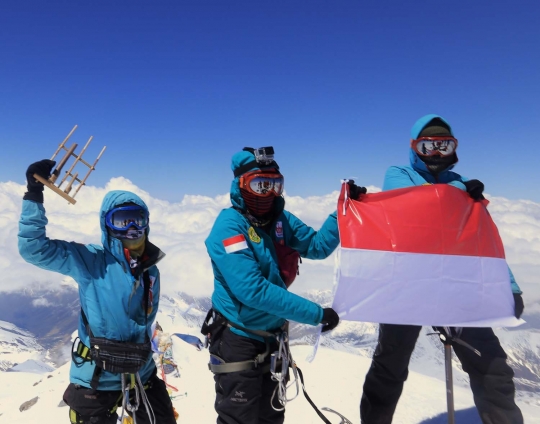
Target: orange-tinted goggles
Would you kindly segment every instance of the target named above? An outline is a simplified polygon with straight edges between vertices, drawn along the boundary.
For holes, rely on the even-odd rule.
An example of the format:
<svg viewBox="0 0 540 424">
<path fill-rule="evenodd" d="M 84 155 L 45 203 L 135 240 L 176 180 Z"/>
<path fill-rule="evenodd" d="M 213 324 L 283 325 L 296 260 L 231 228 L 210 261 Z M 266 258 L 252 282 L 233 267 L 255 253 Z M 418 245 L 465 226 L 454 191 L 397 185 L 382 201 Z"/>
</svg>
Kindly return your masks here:
<svg viewBox="0 0 540 424">
<path fill-rule="evenodd" d="M 437 137 L 421 137 L 415 140 L 411 140 L 411 146 L 418 155 L 425 156 L 435 156 L 433 155 L 448 156 L 454 154 L 458 145 L 458 140 L 452 137 L 446 136 L 439 136 Z"/>
<path fill-rule="evenodd" d="M 268 172 L 254 171 L 241 176 L 239 182 L 240 188 L 247 190 L 258 196 L 264 196 L 275 195 L 279 196 L 283 193 L 284 179 L 283 175 L 276 172 Z"/>
</svg>

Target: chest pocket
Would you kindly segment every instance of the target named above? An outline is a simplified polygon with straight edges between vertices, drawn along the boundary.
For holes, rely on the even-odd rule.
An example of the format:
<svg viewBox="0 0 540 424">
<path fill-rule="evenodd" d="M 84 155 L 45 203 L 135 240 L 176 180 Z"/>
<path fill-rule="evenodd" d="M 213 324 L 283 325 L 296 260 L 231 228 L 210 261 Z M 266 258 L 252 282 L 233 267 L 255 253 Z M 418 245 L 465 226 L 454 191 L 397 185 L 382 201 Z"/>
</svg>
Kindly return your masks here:
<svg viewBox="0 0 540 424">
<path fill-rule="evenodd" d="M 288 246 L 277 243 L 279 242 L 273 241 L 278 261 L 278 265 L 281 277 L 284 282 L 288 288 L 294 281 L 297 275 L 299 275 L 299 265 L 301 262 L 301 258 L 299 253 L 295 250 Z"/>
</svg>

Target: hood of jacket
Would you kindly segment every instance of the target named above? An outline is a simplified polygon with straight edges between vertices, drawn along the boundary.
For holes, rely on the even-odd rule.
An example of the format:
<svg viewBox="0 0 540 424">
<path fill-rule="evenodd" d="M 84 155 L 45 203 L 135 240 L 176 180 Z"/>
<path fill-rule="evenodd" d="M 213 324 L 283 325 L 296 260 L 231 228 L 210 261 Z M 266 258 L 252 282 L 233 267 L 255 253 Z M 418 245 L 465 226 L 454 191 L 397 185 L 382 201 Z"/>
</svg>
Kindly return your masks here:
<svg viewBox="0 0 540 424">
<path fill-rule="evenodd" d="M 449 123 L 442 117 L 438 115 L 434 114 L 428 114 L 419 119 L 413 126 L 411 130 L 411 139 L 413 140 L 417 139 L 422 130 L 429 124 L 432 120 L 437 118 L 444 122 L 449 128 L 453 137 L 453 132 Z M 412 168 L 419 172 L 431 174 L 426 164 L 420 159 L 419 155 L 418 155 L 411 146 L 409 154 L 410 162 Z M 454 168 L 454 167 L 457 162 L 444 169 L 441 173 L 448 171 Z"/>
<path fill-rule="evenodd" d="M 105 249 L 112 253 L 116 257 L 123 257 L 123 249 L 121 241 L 118 239 L 110 236 L 107 230 L 106 223 L 106 214 L 112 209 L 126 203 L 133 203 L 142 207 L 149 213 L 148 208 L 144 201 L 138 196 L 132 192 L 121 190 L 114 190 L 107 193 L 104 198 L 100 210 L 100 225 L 102 233 L 102 243 Z M 148 238 L 149 230 L 149 226 L 146 231 L 146 235 Z"/>
</svg>

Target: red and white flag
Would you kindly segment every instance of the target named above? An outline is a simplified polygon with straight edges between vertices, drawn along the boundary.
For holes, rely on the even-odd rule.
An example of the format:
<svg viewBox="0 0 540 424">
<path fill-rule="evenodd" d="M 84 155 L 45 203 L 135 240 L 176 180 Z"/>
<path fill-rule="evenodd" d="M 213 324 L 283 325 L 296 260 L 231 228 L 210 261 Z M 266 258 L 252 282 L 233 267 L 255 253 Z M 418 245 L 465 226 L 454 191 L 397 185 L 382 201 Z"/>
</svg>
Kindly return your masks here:
<svg viewBox="0 0 540 424">
<path fill-rule="evenodd" d="M 523 322 L 514 318 L 514 303 L 503 245 L 497 229 L 486 208 L 487 201 L 475 202 L 463 191 L 446 184 L 413 187 L 366 195 L 359 201 L 348 199 L 348 184 L 343 184 L 338 204 L 338 218 L 341 246 L 333 307 L 343 319 L 366 322 L 460 327 L 515 326 Z"/>
<path fill-rule="evenodd" d="M 226 253 L 232 253 L 243 249 L 247 249 L 248 248 L 246 240 L 244 235 L 240 234 L 231 237 L 224 240 L 223 241 L 223 245 L 225 249 Z"/>
</svg>

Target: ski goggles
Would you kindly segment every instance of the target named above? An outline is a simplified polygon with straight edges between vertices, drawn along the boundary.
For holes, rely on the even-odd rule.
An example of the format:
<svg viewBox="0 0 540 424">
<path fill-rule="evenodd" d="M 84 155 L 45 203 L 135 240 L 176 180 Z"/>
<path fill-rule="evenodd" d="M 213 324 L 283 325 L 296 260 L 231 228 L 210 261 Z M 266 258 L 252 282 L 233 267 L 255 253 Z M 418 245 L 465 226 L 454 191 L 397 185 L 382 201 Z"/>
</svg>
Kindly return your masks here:
<svg viewBox="0 0 540 424">
<path fill-rule="evenodd" d="M 458 142 L 456 138 L 445 136 L 441 136 L 437 137 L 421 137 L 411 141 L 411 146 L 418 155 L 425 156 L 435 156 L 433 155 L 448 156 L 454 154 L 458 146 Z"/>
<path fill-rule="evenodd" d="M 134 205 L 132 206 L 123 206 L 115 208 L 108 212 L 106 216 L 106 225 L 110 228 L 116 231 L 126 231 L 131 228 L 139 230 L 144 230 L 148 227 L 149 221 L 149 214 L 145 209 L 140 206 Z"/>
<path fill-rule="evenodd" d="M 276 172 L 269 173 L 267 172 L 256 171 L 254 172 L 245 174 L 241 176 L 239 182 L 240 188 L 247 190 L 256 195 L 264 197 L 272 195 L 280 196 L 283 192 L 284 180 L 284 176 Z"/>
</svg>

